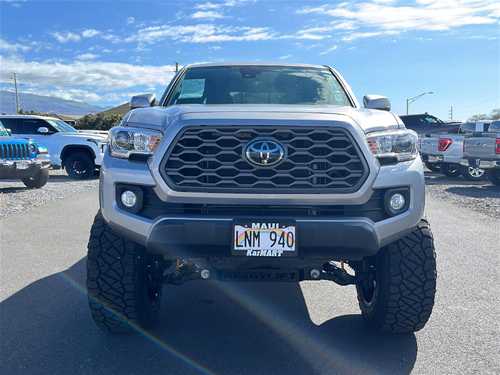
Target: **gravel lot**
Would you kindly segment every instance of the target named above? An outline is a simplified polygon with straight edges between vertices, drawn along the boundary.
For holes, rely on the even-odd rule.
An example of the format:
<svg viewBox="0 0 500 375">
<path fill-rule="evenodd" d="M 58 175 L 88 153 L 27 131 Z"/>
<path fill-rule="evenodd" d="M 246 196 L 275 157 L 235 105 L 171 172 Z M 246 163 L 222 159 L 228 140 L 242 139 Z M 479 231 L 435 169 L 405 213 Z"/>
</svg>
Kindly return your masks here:
<svg viewBox="0 0 500 375">
<path fill-rule="evenodd" d="M 4 218 L 24 210 L 32 210 L 40 206 L 57 201 L 61 199 L 69 197 L 87 190 L 98 188 L 99 182 L 98 175 L 93 176 L 91 179 L 82 181 L 70 179 L 64 170 L 50 170 L 49 182 L 42 189 L 29 189 L 19 180 L 0 180 L 0 218 Z"/>
<path fill-rule="evenodd" d="M 0 218 L 4 218 L 21 211 L 34 209 L 42 205 L 75 195 L 84 191 L 98 188 L 98 174 L 89 180 L 71 180 L 64 170 L 51 170 L 48 184 L 40 189 L 27 189 L 21 181 L 15 180 L 0 180 Z M 493 185 L 487 180 L 479 182 L 467 182 L 463 177 L 451 178 L 426 170 L 426 194 L 437 199 L 481 212 L 496 218 L 500 218 L 500 187 Z"/>
</svg>

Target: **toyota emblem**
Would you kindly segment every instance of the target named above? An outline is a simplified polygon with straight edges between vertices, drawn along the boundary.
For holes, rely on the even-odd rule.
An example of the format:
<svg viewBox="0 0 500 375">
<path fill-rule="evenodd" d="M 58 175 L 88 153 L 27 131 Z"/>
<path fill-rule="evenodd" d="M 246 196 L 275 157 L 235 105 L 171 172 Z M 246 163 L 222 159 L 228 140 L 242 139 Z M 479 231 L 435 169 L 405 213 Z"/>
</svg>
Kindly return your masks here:
<svg viewBox="0 0 500 375">
<path fill-rule="evenodd" d="M 246 148 L 245 154 L 247 159 L 252 163 L 259 166 L 269 166 L 274 165 L 280 162 L 283 158 L 285 153 L 284 149 L 281 145 L 274 141 L 270 140 L 258 140 L 249 144 Z"/>
</svg>

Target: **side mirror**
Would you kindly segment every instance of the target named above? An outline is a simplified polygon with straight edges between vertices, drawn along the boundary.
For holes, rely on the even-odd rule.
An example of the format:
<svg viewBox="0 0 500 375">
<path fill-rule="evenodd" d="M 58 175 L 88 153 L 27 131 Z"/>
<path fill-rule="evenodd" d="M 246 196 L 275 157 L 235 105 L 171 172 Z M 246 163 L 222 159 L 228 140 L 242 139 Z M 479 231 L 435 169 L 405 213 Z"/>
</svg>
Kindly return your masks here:
<svg viewBox="0 0 500 375">
<path fill-rule="evenodd" d="M 41 134 L 48 134 L 49 132 L 48 128 L 46 127 L 39 127 L 38 129 L 38 133 Z"/>
<path fill-rule="evenodd" d="M 142 95 L 137 95 L 132 97 L 130 104 L 130 109 L 154 107 L 155 105 L 155 101 L 156 97 L 155 94 L 140 94 Z"/>
<path fill-rule="evenodd" d="M 12 136 L 12 132 L 11 129 L 6 129 L 7 133 L 9 137 Z"/>
<path fill-rule="evenodd" d="M 376 109 L 381 110 L 390 111 L 391 107 L 390 100 L 386 97 L 378 95 L 365 95 L 363 98 L 363 103 L 365 108 L 370 109 Z"/>
</svg>

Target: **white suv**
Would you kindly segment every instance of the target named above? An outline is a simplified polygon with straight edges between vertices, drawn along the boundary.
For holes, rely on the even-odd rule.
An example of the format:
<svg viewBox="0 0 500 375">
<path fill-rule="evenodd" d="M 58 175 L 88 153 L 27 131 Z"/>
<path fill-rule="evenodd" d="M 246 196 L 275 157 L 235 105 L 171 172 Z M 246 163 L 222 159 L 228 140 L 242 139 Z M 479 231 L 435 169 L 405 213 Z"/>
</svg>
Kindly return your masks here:
<svg viewBox="0 0 500 375">
<path fill-rule="evenodd" d="M 44 145 L 47 149 L 50 157 L 51 165 L 54 169 L 65 168 L 69 176 L 76 179 L 86 179 L 93 175 L 96 168 L 100 167 L 107 141 L 107 136 L 99 134 L 88 134 L 80 133 L 70 125 L 56 118 L 36 116 L 12 115 L 1 115 L 0 119 L 6 128 L 10 129 L 14 137 L 32 139 L 38 144 Z"/>
</svg>

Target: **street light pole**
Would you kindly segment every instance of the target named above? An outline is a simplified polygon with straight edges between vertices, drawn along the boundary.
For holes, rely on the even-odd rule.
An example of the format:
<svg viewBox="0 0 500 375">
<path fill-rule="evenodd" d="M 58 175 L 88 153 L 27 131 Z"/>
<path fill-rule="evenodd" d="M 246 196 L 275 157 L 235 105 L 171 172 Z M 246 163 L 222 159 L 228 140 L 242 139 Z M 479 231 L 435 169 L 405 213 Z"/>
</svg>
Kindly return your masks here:
<svg viewBox="0 0 500 375">
<path fill-rule="evenodd" d="M 410 104 L 417 100 L 421 97 L 425 95 L 426 94 L 433 94 L 433 92 L 425 92 L 421 94 L 409 99 L 407 99 L 407 116 L 409 113 L 409 104 Z"/>
</svg>

